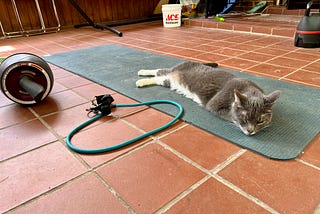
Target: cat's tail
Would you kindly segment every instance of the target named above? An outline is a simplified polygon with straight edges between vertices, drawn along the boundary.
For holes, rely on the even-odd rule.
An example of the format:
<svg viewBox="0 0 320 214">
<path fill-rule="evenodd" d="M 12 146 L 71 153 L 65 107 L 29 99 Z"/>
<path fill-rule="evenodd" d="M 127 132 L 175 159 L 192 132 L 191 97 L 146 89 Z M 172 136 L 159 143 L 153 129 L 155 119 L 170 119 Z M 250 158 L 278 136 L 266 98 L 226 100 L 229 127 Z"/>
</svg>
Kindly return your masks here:
<svg viewBox="0 0 320 214">
<path fill-rule="evenodd" d="M 218 63 L 211 62 L 209 63 L 204 63 L 204 65 L 209 66 L 214 68 L 218 67 Z"/>
</svg>

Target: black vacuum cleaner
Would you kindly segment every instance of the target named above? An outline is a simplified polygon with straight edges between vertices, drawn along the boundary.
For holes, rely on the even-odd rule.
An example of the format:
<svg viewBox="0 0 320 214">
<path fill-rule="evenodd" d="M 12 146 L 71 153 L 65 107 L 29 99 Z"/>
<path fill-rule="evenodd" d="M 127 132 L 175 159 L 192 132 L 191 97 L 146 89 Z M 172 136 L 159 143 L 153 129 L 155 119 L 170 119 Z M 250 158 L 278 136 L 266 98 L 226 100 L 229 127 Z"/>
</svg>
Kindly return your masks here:
<svg viewBox="0 0 320 214">
<path fill-rule="evenodd" d="M 314 13 L 310 15 L 310 12 L 313 2 L 312 0 L 307 4 L 305 15 L 299 23 L 296 29 L 294 40 L 294 45 L 298 47 L 311 48 L 315 48 L 320 47 L 320 11 L 319 9 L 319 13 Z"/>
</svg>

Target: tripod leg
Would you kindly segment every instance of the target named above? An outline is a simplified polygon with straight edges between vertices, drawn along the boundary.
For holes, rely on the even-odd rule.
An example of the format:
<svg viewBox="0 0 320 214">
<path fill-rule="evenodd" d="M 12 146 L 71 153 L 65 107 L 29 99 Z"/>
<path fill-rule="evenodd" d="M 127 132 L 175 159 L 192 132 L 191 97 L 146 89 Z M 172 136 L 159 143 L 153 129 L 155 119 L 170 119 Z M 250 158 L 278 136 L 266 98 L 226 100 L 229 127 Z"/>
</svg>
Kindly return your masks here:
<svg viewBox="0 0 320 214">
<path fill-rule="evenodd" d="M 116 34 L 120 37 L 122 37 L 123 33 L 122 35 L 122 32 L 119 31 L 112 27 L 105 25 L 97 23 L 95 23 L 94 26 L 96 28 L 102 29 L 102 30 L 106 29 Z"/>
<path fill-rule="evenodd" d="M 109 30 L 114 33 L 115 33 L 119 36 L 122 37 L 123 33 L 119 31 L 114 28 L 102 24 L 96 23 L 91 19 L 90 18 L 80 6 L 73 0 L 69 0 L 69 1 L 72 5 L 81 15 L 87 22 L 86 24 L 82 24 L 74 26 L 77 27 L 75 28 L 86 26 L 91 26 L 95 28 L 104 30 L 105 29 Z"/>
</svg>

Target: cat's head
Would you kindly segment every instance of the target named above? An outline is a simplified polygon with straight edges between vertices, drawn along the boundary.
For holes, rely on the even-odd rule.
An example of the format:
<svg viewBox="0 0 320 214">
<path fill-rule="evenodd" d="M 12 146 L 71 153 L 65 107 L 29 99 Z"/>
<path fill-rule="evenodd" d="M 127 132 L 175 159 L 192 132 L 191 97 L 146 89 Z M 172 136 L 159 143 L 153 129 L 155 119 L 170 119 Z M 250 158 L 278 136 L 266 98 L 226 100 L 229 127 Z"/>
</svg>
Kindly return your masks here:
<svg viewBox="0 0 320 214">
<path fill-rule="evenodd" d="M 275 91 L 265 96 L 263 93 L 251 96 L 248 96 L 239 92 L 238 90 L 234 90 L 234 101 L 232 105 L 231 113 L 232 121 L 247 135 L 254 135 L 260 130 L 266 127 L 270 124 L 272 117 L 272 107 L 277 100 L 280 96 L 280 91 Z"/>
</svg>

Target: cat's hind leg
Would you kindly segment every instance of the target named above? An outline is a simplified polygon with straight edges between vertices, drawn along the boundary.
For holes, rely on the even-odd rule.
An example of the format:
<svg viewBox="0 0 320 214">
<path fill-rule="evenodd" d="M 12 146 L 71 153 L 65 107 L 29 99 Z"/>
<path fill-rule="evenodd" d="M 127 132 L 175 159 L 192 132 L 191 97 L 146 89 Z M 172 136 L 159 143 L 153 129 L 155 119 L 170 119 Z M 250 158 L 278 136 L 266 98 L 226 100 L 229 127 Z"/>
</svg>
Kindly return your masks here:
<svg viewBox="0 0 320 214">
<path fill-rule="evenodd" d="M 163 69 L 145 70 L 144 69 L 139 71 L 138 70 L 138 75 L 141 76 L 154 76 L 150 78 L 139 79 L 141 80 L 136 81 L 136 86 L 140 88 L 141 87 L 149 86 L 154 85 L 160 85 L 166 87 L 170 87 L 170 75 L 167 75 L 173 71 L 170 69 Z"/>
<path fill-rule="evenodd" d="M 140 79 L 141 80 L 136 81 L 136 86 L 140 88 L 142 87 L 154 85 L 160 85 L 166 87 L 170 87 L 170 81 L 168 77 L 169 76 L 156 76 L 156 77 Z"/>
</svg>

